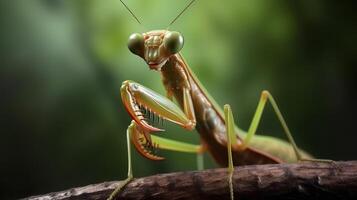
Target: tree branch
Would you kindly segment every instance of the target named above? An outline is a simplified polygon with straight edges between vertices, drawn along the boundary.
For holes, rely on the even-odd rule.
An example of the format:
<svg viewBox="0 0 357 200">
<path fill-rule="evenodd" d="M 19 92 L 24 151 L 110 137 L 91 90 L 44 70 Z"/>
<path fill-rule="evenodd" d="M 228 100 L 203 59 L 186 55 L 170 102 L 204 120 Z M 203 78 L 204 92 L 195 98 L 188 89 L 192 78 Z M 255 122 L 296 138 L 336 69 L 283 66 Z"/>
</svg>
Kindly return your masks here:
<svg viewBox="0 0 357 200">
<path fill-rule="evenodd" d="M 295 164 L 259 165 L 236 167 L 234 172 L 233 181 L 235 199 L 245 200 L 265 199 L 263 200 L 296 199 L 357 199 L 357 161 L 349 161 L 347 162 L 334 162 L 330 163 L 310 162 L 306 162 Z M 181 172 L 162 174 L 141 178 L 135 179 L 127 185 L 119 195 L 120 199 L 157 199 L 166 200 L 189 199 L 229 199 L 229 193 L 226 169 L 211 169 L 202 171 Z M 117 185 L 120 182 L 105 182 L 103 183 L 90 185 L 71 189 L 59 192 L 55 192 L 43 195 L 25 198 L 31 200 L 59 199 L 62 200 L 86 199 L 93 200 L 106 199 Z"/>
</svg>

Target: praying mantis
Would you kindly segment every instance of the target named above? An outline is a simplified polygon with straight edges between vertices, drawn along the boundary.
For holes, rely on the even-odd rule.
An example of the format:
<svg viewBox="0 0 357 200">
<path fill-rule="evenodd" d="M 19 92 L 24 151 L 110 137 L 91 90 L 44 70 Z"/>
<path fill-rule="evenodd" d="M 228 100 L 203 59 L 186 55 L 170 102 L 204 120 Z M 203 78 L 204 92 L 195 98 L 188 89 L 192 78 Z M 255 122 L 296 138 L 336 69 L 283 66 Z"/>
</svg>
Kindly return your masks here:
<svg viewBox="0 0 357 200">
<path fill-rule="evenodd" d="M 207 151 L 220 166 L 228 166 L 228 180 L 231 200 L 235 199 L 232 181 L 234 166 L 257 164 L 269 164 L 307 160 L 313 160 L 311 156 L 298 148 L 273 96 L 266 90 L 262 91 L 259 102 L 251 123 L 247 132 L 239 128 L 234 122 L 232 111 L 230 105 L 226 104 L 223 111 L 200 82 L 180 53 L 184 43 L 184 39 L 181 33 L 166 29 L 133 34 L 129 36 L 128 49 L 134 54 L 144 59 L 150 69 L 161 73 L 162 81 L 167 93 L 166 97 L 136 82 L 128 80 L 123 82 L 120 92 L 123 103 L 132 120 L 127 130 L 128 166 L 128 178 L 121 183 L 108 199 L 112 200 L 116 195 L 133 177 L 131 163 L 131 151 L 130 144 L 133 143 L 135 148 L 142 156 L 155 161 L 165 159 L 153 153 L 153 149 L 163 149 L 197 154 L 202 166 L 202 154 Z M 196 129 L 200 136 L 201 144 L 195 145 L 164 138 L 157 136 L 152 133 L 164 131 L 149 122 L 153 115 L 160 120 L 170 121 L 189 131 Z M 258 126 L 267 101 L 271 104 L 286 134 L 288 141 L 268 136 L 255 135 Z M 195 0 L 191 1 L 170 24 L 174 23 L 181 15 Z M 138 19 L 122 0 L 121 2 L 139 24 Z M 179 105 L 174 104 L 173 99 L 177 101 Z"/>
</svg>

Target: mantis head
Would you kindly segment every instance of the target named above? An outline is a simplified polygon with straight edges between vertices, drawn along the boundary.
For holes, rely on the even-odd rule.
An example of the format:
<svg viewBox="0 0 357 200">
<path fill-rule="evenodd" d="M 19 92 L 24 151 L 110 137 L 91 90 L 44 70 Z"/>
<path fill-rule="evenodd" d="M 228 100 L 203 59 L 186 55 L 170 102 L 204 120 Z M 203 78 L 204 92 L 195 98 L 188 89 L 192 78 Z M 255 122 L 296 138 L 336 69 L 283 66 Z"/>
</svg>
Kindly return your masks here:
<svg viewBox="0 0 357 200">
<path fill-rule="evenodd" d="M 160 31 L 153 31 L 141 34 L 137 33 L 131 34 L 128 41 L 128 46 L 129 50 L 133 53 L 144 59 L 151 69 L 159 71 L 169 58 L 170 56 L 175 54 L 179 52 L 182 48 L 184 44 L 184 41 L 183 37 L 180 33 L 175 31 L 162 30 Z"/>
<path fill-rule="evenodd" d="M 138 33 L 134 33 L 129 37 L 128 46 L 129 50 L 133 53 L 144 59 L 147 64 L 149 65 L 150 69 L 160 71 L 161 67 L 166 63 L 170 56 L 175 54 L 179 52 L 182 48 L 184 44 L 183 36 L 179 32 L 166 30 L 160 30 L 156 31 L 152 31 L 142 34 Z M 170 22 L 169 26 L 171 26 L 196 0 L 191 0 L 181 12 Z M 138 18 L 128 6 L 121 0 L 120 1 L 138 23 L 141 24 L 140 20 Z"/>
</svg>

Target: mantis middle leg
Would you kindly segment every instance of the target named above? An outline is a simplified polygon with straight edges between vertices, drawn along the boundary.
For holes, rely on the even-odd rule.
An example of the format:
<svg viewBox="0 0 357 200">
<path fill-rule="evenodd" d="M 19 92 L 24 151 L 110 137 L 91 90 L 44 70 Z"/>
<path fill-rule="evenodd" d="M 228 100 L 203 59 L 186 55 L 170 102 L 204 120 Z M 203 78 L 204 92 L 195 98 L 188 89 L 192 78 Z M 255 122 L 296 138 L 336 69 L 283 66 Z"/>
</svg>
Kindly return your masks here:
<svg viewBox="0 0 357 200">
<path fill-rule="evenodd" d="M 155 144 L 157 148 L 169 150 L 189 153 L 193 153 L 197 154 L 198 158 L 201 157 L 204 152 L 204 149 L 202 145 L 195 145 L 164 138 L 158 136 L 152 135 L 144 135 L 147 133 L 143 133 L 143 130 L 139 127 L 133 119 L 127 130 L 127 141 L 128 163 L 128 177 L 120 183 L 117 187 L 111 194 L 107 200 L 113 200 L 116 195 L 133 179 L 132 163 L 131 154 L 131 142 L 133 142 L 137 149 L 142 148 L 141 145 L 144 147 L 149 141 L 146 141 L 146 137 L 149 137 L 150 142 L 150 143 Z M 146 152 L 145 156 L 153 160 L 161 160 L 165 158 L 163 158 Z M 203 167 L 203 166 L 198 159 L 198 168 Z"/>
<path fill-rule="evenodd" d="M 227 103 L 224 107 L 225 121 L 226 128 L 227 140 L 228 164 L 228 181 L 229 185 L 230 195 L 231 200 L 235 199 L 234 198 L 233 181 L 232 183 L 234 168 L 232 156 L 232 145 L 237 145 L 237 139 L 235 133 L 235 127 L 233 115 L 230 107 Z"/>
<path fill-rule="evenodd" d="M 107 200 L 113 200 L 114 197 L 120 192 L 122 188 L 130 182 L 133 178 L 132 165 L 131 154 L 130 137 L 129 127 L 126 134 L 127 140 L 127 150 L 128 156 L 127 154 L 128 162 L 128 174 L 127 178 L 120 183 L 117 187 L 111 194 Z"/>
</svg>

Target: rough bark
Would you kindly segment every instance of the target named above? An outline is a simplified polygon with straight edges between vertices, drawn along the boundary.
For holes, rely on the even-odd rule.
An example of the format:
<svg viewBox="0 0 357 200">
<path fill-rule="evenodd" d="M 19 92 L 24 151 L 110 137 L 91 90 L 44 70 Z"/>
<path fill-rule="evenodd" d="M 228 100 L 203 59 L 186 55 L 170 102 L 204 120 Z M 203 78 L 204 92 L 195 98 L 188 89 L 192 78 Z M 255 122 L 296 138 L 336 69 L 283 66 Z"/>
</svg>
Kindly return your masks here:
<svg viewBox="0 0 357 200">
<path fill-rule="evenodd" d="M 275 199 L 340 199 L 357 199 L 357 161 L 349 161 L 347 162 L 334 162 L 330 163 L 314 162 L 306 162 L 294 164 L 258 165 L 236 167 L 234 172 L 233 181 L 235 199 L 245 199 L 249 200 L 262 199 L 266 200 Z M 159 199 L 163 200 L 192 199 L 229 199 L 229 193 L 226 169 L 211 169 L 202 171 L 181 172 L 162 174 L 141 178 L 135 179 L 127 185 L 119 195 L 117 199 Z M 106 199 L 119 182 L 107 182 L 69 189 L 64 191 L 26 198 L 32 200 L 57 199 L 65 200 L 72 199 L 90 199 L 88 200 Z"/>
</svg>

